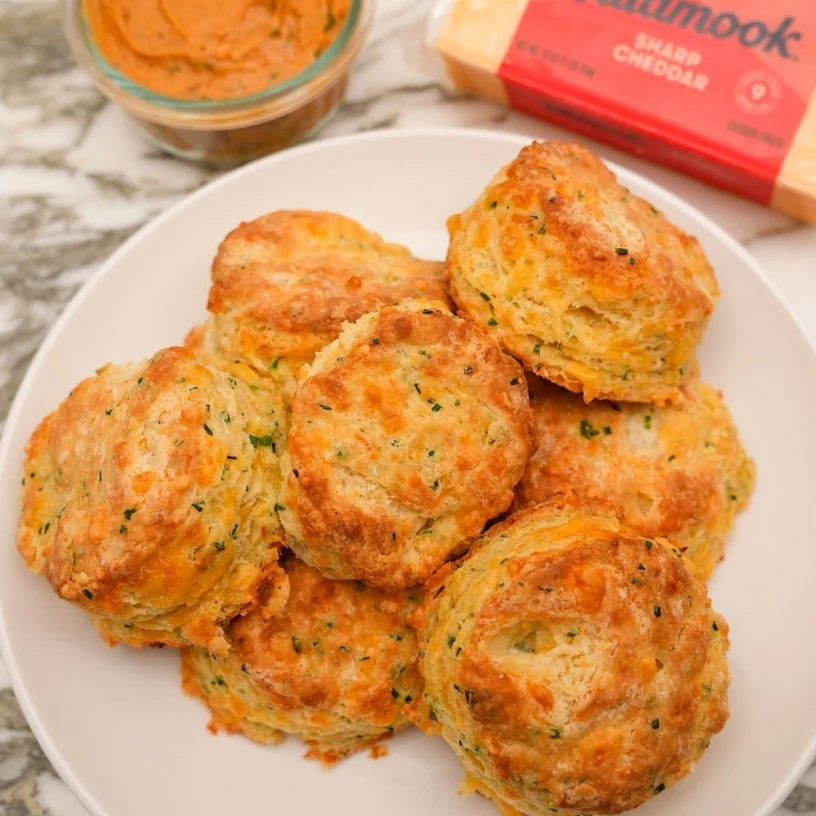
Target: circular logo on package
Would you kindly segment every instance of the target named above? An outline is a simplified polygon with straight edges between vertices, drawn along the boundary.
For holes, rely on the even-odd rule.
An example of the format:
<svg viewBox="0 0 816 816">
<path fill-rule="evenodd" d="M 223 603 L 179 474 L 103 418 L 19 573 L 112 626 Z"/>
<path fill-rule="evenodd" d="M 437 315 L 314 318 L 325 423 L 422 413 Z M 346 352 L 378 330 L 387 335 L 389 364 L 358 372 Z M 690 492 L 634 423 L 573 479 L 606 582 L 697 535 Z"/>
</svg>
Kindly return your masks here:
<svg viewBox="0 0 816 816">
<path fill-rule="evenodd" d="M 782 95 L 782 86 L 778 78 L 773 74 L 765 70 L 759 69 L 744 74 L 738 81 L 735 92 L 736 101 L 743 110 L 754 115 L 763 115 L 772 112 L 778 105 Z"/>
</svg>

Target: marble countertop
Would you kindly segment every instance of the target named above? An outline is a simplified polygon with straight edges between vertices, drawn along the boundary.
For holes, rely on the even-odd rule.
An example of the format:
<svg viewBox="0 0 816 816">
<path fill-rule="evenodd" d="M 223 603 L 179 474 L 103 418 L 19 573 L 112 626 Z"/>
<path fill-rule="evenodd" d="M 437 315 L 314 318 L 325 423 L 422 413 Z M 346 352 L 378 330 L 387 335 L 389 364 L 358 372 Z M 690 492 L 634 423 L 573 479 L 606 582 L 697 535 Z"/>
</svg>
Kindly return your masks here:
<svg viewBox="0 0 816 816">
<path fill-rule="evenodd" d="M 75 66 L 61 34 L 60 3 L 50 0 L 0 0 L 0 201 L 0 422 L 5 417 L 19 382 L 48 328 L 77 290 L 114 248 L 145 222 L 216 175 L 161 154 L 141 138 L 120 110 L 105 102 Z M 543 137 L 564 135 L 561 130 L 450 91 L 433 56 L 424 49 L 424 24 L 433 0 L 380 0 L 374 30 L 354 72 L 346 103 L 319 138 L 382 127 L 486 127 Z M 743 243 L 768 271 L 816 337 L 816 228 L 797 224 L 780 215 L 607 148 L 596 145 L 597 151 L 658 181 L 698 207 Z M 86 812 L 56 775 L 27 726 L 0 661 L 0 816 L 81 816 Z M 775 816 L 816 812 L 816 769 L 811 770 Z"/>
</svg>

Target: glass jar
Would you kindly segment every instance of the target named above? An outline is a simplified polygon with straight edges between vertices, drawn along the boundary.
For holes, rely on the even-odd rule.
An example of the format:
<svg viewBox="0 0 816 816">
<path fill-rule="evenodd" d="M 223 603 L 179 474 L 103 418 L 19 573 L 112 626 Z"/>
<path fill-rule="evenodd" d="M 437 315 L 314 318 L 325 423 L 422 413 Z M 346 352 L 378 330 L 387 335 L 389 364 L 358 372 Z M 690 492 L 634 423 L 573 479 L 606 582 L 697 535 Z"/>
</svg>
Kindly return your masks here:
<svg viewBox="0 0 816 816">
<path fill-rule="evenodd" d="M 228 100 L 184 100 L 161 95 L 130 80 L 108 62 L 96 47 L 84 10 L 84 0 L 66 0 L 65 15 L 66 36 L 76 60 L 103 94 L 124 109 L 153 143 L 173 155 L 215 167 L 231 167 L 310 138 L 325 125 L 342 102 L 347 85 L 349 69 L 360 51 L 371 24 L 373 13 L 373 0 L 353 0 L 342 30 L 322 55 L 307 68 L 288 80 L 252 95 Z"/>
</svg>

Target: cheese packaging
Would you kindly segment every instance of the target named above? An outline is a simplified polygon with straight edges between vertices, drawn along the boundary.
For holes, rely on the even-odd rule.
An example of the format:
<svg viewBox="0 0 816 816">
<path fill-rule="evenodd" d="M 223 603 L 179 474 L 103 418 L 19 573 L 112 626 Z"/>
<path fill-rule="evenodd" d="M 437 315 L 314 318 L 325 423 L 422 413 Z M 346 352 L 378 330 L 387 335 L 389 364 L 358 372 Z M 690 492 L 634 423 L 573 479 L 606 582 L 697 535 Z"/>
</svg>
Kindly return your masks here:
<svg viewBox="0 0 816 816">
<path fill-rule="evenodd" d="M 816 0 L 708 0 L 699 3 L 676 0 L 442 0 L 435 9 L 431 37 L 457 88 L 496 101 L 664 165 L 799 218 L 816 223 Z"/>
</svg>

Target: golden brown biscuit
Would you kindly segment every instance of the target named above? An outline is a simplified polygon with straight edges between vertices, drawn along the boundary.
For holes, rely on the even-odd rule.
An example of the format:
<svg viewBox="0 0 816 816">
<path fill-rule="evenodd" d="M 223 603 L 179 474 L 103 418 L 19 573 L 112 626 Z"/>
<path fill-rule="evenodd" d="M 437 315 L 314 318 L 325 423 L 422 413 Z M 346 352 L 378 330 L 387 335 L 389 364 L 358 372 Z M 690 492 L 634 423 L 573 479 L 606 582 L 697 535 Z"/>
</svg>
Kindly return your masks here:
<svg viewBox="0 0 816 816">
<path fill-rule="evenodd" d="M 615 518 L 579 508 L 540 505 L 491 528 L 463 561 L 445 567 L 426 585 L 426 603 L 410 620 L 418 629 L 422 670 L 426 685 L 424 700 L 440 730 L 477 784 L 500 802 L 531 816 L 619 813 L 639 805 L 686 775 L 727 720 L 727 625 L 710 607 L 704 586 L 695 580 L 679 553 L 664 540 L 646 539 L 619 525 Z M 413 715 L 422 721 L 419 707 Z"/>
<path fill-rule="evenodd" d="M 620 520 L 644 537 L 669 537 L 694 565 L 699 579 L 707 580 L 723 555 L 725 542 L 737 514 L 747 506 L 755 480 L 754 464 L 746 455 L 728 411 L 716 390 L 695 380 L 682 387 L 683 403 L 661 407 L 637 404 L 595 401 L 586 406 L 580 397 L 532 376 L 527 379 L 538 432 L 538 448 L 516 488 L 515 511 L 561 496 L 573 496 L 579 501 L 607 501 Z"/>
<path fill-rule="evenodd" d="M 678 398 L 678 388 L 691 372 L 697 347 L 719 294 L 714 274 L 696 240 L 677 228 L 647 202 L 629 193 L 597 157 L 578 145 L 549 142 L 526 146 L 511 164 L 502 169 L 471 208 L 449 219 L 450 245 L 447 264 L 453 298 L 463 313 L 487 330 L 528 369 L 591 400 L 597 398 L 659 403 Z"/>
<path fill-rule="evenodd" d="M 288 451 L 282 462 L 284 484 L 280 500 L 281 516 L 289 544 L 298 556 L 333 578 L 355 578 L 390 589 L 405 588 L 424 580 L 452 554 L 462 552 L 469 538 L 478 535 L 487 521 L 507 508 L 532 448 L 532 418 L 524 375 L 520 366 L 479 329 L 451 315 L 438 302 L 408 301 L 362 318 L 317 355 L 293 399 Z"/>
<path fill-rule="evenodd" d="M 120 366 L 108 365 L 78 385 L 32 435 L 27 451 L 18 547 L 30 568 L 45 577 L 59 596 L 87 610 L 110 645 L 122 641 L 134 646 L 200 644 L 220 655 L 226 650 L 221 625 L 255 603 L 262 585 L 271 608 L 285 600 L 286 580 L 276 563 L 282 531 L 273 507 L 280 480 L 279 457 L 287 422 L 281 402 L 265 380 L 243 365 L 225 371 L 198 365 L 186 349 L 168 348 L 146 362 Z"/>
<path fill-rule="evenodd" d="M 237 732 L 261 743 L 280 743 L 287 732 L 301 736 L 309 746 L 308 756 L 330 763 L 369 745 L 408 725 L 401 708 L 421 695 L 421 678 L 418 671 L 416 637 L 406 624 L 407 614 L 421 598 L 421 590 L 390 593 L 366 587 L 359 582 L 334 581 L 293 558 L 283 564 L 291 587 L 286 609 L 271 617 L 258 609 L 232 623 L 227 632 L 231 647 L 227 658 L 217 659 L 201 648 L 185 649 L 182 654 L 183 686 L 188 693 L 203 700 L 213 713 L 210 729 Z"/>
<path fill-rule="evenodd" d="M 303 211 L 278 211 L 241 225 L 224 239 L 214 260 L 208 308 L 212 315 L 206 326 L 190 338 L 205 353 L 241 360 L 279 380 L 291 394 L 299 368 L 312 360 L 316 352 L 339 335 L 343 323 L 407 298 L 449 299 L 442 264 L 414 258 L 404 246 L 388 243 L 353 220 L 331 213 Z"/>
</svg>

